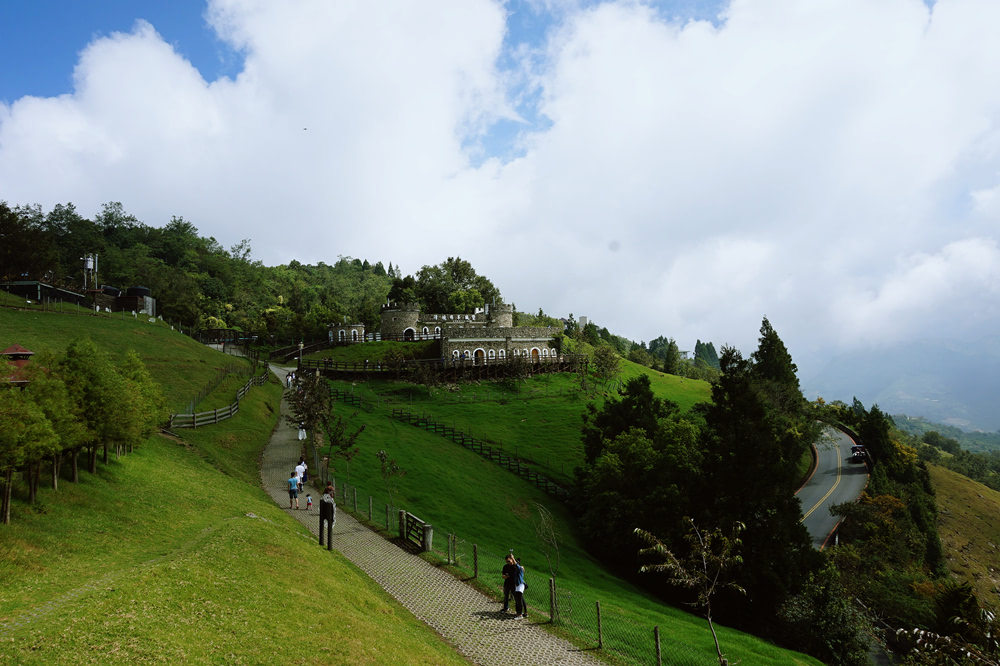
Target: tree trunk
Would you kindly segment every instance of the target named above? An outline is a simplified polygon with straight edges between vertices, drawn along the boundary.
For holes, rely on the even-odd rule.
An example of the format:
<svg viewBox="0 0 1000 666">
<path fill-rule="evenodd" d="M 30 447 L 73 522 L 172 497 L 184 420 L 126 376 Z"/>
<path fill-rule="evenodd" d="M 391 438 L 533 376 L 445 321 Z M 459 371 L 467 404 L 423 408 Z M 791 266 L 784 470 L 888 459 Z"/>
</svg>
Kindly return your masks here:
<svg viewBox="0 0 1000 666">
<path fill-rule="evenodd" d="M 34 468 L 34 473 L 32 476 L 32 504 L 37 500 L 37 495 L 40 482 L 40 476 L 42 461 L 39 459 Z"/>
<path fill-rule="evenodd" d="M 103 463 L 107 466 L 109 461 L 108 458 L 108 446 L 106 441 L 103 446 Z M 95 465 L 95 469 L 96 471 L 96 467 Z"/>
<path fill-rule="evenodd" d="M 10 469 L 5 472 L 5 485 L 3 490 L 2 501 L 0 501 L 0 514 L 2 514 L 2 524 L 10 524 L 10 509 L 12 492 L 13 470 Z"/>
<path fill-rule="evenodd" d="M 89 472 L 92 474 L 96 474 L 97 454 L 97 447 L 91 447 L 89 453 Z"/>
<path fill-rule="evenodd" d="M 52 457 L 52 487 L 53 491 L 58 491 L 58 479 L 61 468 L 61 453 L 54 453 Z"/>
<path fill-rule="evenodd" d="M 28 489 L 28 500 L 29 504 L 33 504 L 35 501 L 35 485 L 34 480 L 35 476 L 34 474 L 35 468 L 34 464 L 29 462 L 25 472 L 25 480 L 27 481 Z"/>
<path fill-rule="evenodd" d="M 72 483 L 79 483 L 79 478 L 78 457 L 80 449 L 76 448 L 72 450 L 71 458 L 72 456 Z"/>
</svg>

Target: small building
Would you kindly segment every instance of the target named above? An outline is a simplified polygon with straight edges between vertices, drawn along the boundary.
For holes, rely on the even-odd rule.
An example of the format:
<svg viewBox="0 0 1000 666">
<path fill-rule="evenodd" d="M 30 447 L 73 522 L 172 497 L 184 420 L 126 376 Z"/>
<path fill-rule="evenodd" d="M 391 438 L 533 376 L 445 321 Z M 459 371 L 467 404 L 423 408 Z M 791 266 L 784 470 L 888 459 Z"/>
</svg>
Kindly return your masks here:
<svg viewBox="0 0 1000 666">
<path fill-rule="evenodd" d="M 0 352 L 0 356 L 7 362 L 8 366 L 13 368 L 11 373 L 4 378 L 9 383 L 24 387 L 28 382 L 25 366 L 26 367 L 35 353 L 18 344 L 15 344 Z"/>
<path fill-rule="evenodd" d="M 358 323 L 348 323 L 344 322 L 339 324 L 329 324 L 328 329 L 328 337 L 330 342 L 336 344 L 345 344 L 361 342 L 365 342 L 365 329 L 364 324 Z"/>
</svg>

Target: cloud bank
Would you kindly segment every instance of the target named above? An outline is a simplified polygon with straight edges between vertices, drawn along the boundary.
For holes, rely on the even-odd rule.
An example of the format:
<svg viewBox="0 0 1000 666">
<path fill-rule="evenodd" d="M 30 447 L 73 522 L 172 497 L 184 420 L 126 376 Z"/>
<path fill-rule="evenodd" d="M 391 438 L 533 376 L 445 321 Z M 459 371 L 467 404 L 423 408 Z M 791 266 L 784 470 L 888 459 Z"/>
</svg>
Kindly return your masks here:
<svg viewBox="0 0 1000 666">
<path fill-rule="evenodd" d="M 856 347 L 931 337 L 972 338 L 996 331 L 1000 216 L 1000 45 L 991 28 L 1000 22 L 1000 3 L 971 0 L 820 1 L 732 0 L 714 22 L 678 19 L 666 9 L 642 2 L 528 3 L 517 10 L 548 13 L 544 39 L 524 44 L 509 29 L 511 7 L 485 0 L 425 3 L 210 1 L 204 16 L 220 37 L 245 56 L 237 77 L 208 81 L 142 20 L 128 33 L 98 38 L 81 51 L 71 92 L 56 98 L 23 98 L 0 108 L 0 196 L 12 203 L 74 203 L 86 215 L 115 199 L 148 224 L 159 226 L 178 214 L 227 245 L 248 237 L 264 263 L 335 261 L 340 254 L 400 264 L 407 273 L 457 254 L 469 260 L 522 309 L 583 316 L 637 341 L 667 334 L 692 349 L 696 338 L 752 349 L 762 315 L 767 315 L 802 366 Z M 498 151 L 491 133 L 501 122 L 519 128 Z"/>
</svg>

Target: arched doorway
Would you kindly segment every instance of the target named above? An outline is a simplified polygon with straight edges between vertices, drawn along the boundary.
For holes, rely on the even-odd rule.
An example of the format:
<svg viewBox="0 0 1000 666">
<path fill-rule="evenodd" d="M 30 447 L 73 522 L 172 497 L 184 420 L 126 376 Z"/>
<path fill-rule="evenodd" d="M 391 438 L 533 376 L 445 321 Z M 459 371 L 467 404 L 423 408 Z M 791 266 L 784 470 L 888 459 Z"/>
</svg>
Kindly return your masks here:
<svg viewBox="0 0 1000 666">
<path fill-rule="evenodd" d="M 484 365 L 485 355 L 484 349 L 480 348 L 475 350 L 474 355 L 475 365 Z"/>
<path fill-rule="evenodd" d="M 406 341 L 413 341 L 415 333 L 414 329 L 408 327 L 403 334 L 403 339 Z"/>
<path fill-rule="evenodd" d="M 538 362 L 540 357 L 540 353 L 538 348 L 532 348 L 531 352 L 531 356 L 532 362 Z"/>
</svg>

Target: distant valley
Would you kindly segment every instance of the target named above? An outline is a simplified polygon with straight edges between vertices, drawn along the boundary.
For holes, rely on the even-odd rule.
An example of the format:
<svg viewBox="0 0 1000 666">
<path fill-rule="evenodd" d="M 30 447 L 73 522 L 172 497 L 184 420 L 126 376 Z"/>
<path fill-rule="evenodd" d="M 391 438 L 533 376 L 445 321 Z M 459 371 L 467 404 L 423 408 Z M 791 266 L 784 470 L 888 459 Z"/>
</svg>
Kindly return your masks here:
<svg viewBox="0 0 1000 666">
<path fill-rule="evenodd" d="M 866 406 L 877 404 L 884 411 L 891 414 L 903 413 L 967 430 L 997 431 L 1000 427 L 1000 411 L 998 401 L 1000 394 L 1000 336 L 993 336 L 970 343 L 962 343 L 951 340 L 924 340 L 888 348 L 872 349 L 836 357 L 818 372 L 803 379 L 804 394 L 811 397 L 821 396 L 828 401 L 839 400 L 850 403 L 855 396 Z"/>
</svg>

